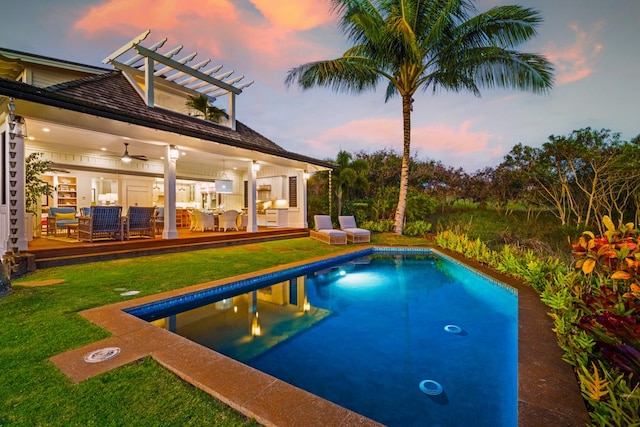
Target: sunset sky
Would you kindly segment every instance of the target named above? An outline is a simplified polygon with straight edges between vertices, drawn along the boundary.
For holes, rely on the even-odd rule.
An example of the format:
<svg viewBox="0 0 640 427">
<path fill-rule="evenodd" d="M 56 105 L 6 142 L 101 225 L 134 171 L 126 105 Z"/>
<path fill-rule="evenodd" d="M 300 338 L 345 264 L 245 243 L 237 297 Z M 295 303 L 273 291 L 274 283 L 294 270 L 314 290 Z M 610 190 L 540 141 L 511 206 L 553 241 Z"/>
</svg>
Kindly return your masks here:
<svg viewBox="0 0 640 427">
<path fill-rule="evenodd" d="M 145 30 L 152 29 L 146 45 L 168 36 L 164 50 L 183 44 L 183 56 L 194 51 L 199 52 L 192 65 L 207 58 L 225 67 L 220 71 L 232 71 L 256 82 L 237 98 L 238 119 L 288 150 L 322 159 L 334 158 L 339 150 L 371 152 L 386 148 L 402 152 L 402 127 L 400 97 L 384 102 L 384 84 L 376 91 L 357 96 L 337 93 L 321 88 L 305 91 L 285 87 L 284 80 L 289 69 L 306 62 L 337 57 L 349 46 L 340 32 L 325 0 L 67 0 L 46 1 L 22 0 L 2 5 L 0 47 L 103 67 L 102 59 Z M 484 90 L 481 99 L 467 93 L 419 92 L 415 98 L 413 119 L 412 150 L 421 160 L 432 159 L 473 172 L 484 167 L 497 165 L 516 143 L 539 146 L 551 135 L 563 135 L 588 126 L 620 133 L 625 141 L 640 134 L 640 0 L 478 0 L 475 4 L 480 12 L 501 4 L 516 4 L 540 10 L 544 20 L 535 39 L 519 50 L 545 54 L 556 66 L 556 84 L 548 95 L 540 95 L 504 90 Z"/>
</svg>

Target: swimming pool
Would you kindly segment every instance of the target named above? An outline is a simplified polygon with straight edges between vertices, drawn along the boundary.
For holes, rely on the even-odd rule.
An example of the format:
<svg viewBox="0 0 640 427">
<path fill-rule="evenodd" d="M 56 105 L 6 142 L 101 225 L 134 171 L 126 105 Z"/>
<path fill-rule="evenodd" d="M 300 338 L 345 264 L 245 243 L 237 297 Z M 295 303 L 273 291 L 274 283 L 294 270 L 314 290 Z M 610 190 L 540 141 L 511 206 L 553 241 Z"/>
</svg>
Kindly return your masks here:
<svg viewBox="0 0 640 427">
<path fill-rule="evenodd" d="M 148 320 L 158 319 L 181 334 L 283 380 L 387 425 L 465 425 L 516 426 L 517 420 L 517 297 L 514 291 L 443 256 L 434 257 L 429 249 L 409 253 L 384 250 L 368 250 L 317 265 L 305 266 L 248 283 L 237 282 L 218 289 L 184 296 L 174 301 L 166 300 L 127 310 Z M 442 393 L 430 396 L 419 387 L 426 380 L 432 380 L 442 385 Z M 224 326 L 212 334 L 212 328 L 224 317 L 236 326 Z M 211 304 L 206 308 L 197 308 L 199 299 Z M 178 314 L 186 308 L 192 309 L 190 313 Z M 257 290 L 264 283 L 268 283 L 267 289 Z M 388 279 L 396 275 L 395 283 Z M 391 257 L 380 257 L 387 252 Z"/>
</svg>

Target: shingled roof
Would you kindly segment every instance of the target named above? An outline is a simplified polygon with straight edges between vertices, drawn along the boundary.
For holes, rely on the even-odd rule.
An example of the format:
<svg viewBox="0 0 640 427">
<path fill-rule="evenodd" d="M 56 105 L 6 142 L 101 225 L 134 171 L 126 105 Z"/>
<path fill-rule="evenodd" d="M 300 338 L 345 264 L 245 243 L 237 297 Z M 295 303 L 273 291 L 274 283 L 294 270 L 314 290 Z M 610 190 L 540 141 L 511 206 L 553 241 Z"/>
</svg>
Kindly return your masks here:
<svg viewBox="0 0 640 427">
<path fill-rule="evenodd" d="M 147 106 L 120 71 L 113 71 L 102 74 L 90 76 L 44 88 L 39 88 L 22 83 L 0 78 L 0 94 L 93 115 L 193 137 L 309 163 L 319 166 L 333 168 L 332 163 L 288 151 L 272 141 L 237 120 L 235 130 L 213 123 L 157 107 L 153 108 Z"/>
</svg>

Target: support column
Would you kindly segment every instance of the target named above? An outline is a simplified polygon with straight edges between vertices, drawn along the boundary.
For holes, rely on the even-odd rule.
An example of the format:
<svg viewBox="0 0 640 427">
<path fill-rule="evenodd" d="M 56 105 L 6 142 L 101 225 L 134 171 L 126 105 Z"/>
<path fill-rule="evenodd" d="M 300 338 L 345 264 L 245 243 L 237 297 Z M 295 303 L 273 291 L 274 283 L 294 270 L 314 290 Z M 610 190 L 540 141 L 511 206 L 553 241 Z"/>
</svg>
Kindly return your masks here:
<svg viewBox="0 0 640 427">
<path fill-rule="evenodd" d="M 236 129 L 236 125 L 235 104 L 235 95 L 231 90 L 228 94 L 228 112 L 230 124 L 230 128 L 235 131 Z"/>
<path fill-rule="evenodd" d="M 162 235 L 163 239 L 174 239 L 178 238 L 178 234 L 176 226 L 176 157 L 174 153 L 175 147 L 171 150 L 173 146 L 167 145 L 166 149 L 164 167 L 164 226 Z"/>
<path fill-rule="evenodd" d="M 308 215 L 307 196 L 307 192 L 308 188 L 307 183 L 310 175 L 307 171 L 303 171 L 302 176 L 303 180 L 302 191 L 302 195 L 301 200 L 298 205 L 302 213 L 303 228 L 308 228 Z"/>
<path fill-rule="evenodd" d="M 248 175 L 247 193 L 248 212 L 247 210 L 248 217 L 247 232 L 258 232 L 257 220 L 256 205 L 257 193 L 257 166 L 256 168 L 257 163 L 250 161 L 248 165 Z"/>
<path fill-rule="evenodd" d="M 7 250 L 17 253 L 28 249 L 28 241 L 26 236 L 25 221 L 26 202 L 25 201 L 25 156 L 24 135 L 23 131 L 24 127 L 24 118 L 14 115 L 11 109 L 6 124 L 7 149 L 4 155 L 7 174 L 6 178 L 8 185 L 9 231 L 8 238 L 5 246 Z M 14 109 L 13 99 L 8 102 Z"/>
</svg>

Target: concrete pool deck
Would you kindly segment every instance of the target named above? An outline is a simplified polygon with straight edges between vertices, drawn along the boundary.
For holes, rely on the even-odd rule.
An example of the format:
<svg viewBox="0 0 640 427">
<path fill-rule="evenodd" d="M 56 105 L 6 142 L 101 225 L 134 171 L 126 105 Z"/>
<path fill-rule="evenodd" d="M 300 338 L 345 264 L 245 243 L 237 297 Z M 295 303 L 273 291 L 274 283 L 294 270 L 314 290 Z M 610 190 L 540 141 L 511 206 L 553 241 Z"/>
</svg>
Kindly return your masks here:
<svg viewBox="0 0 640 427">
<path fill-rule="evenodd" d="M 50 358 L 73 382 L 79 382 L 150 355 L 162 365 L 183 379 L 266 426 L 380 426 L 377 422 L 300 389 L 129 314 L 124 309 L 244 279 L 326 258 L 332 258 L 336 254 L 297 263 L 144 297 L 129 300 L 80 312 L 82 316 L 110 332 L 114 336 Z M 571 366 L 562 360 L 562 350 L 558 347 L 551 318 L 547 314 L 547 309 L 533 289 L 514 280 L 448 251 L 436 247 L 436 250 L 518 290 L 518 312 L 519 320 L 518 343 L 518 425 L 522 427 L 553 426 L 583 426 L 588 423 L 589 417 Z M 117 356 L 99 363 L 86 363 L 84 357 L 90 353 L 107 347 L 117 347 L 121 350 Z M 350 251 L 359 251 L 366 246 L 359 245 Z"/>
</svg>

